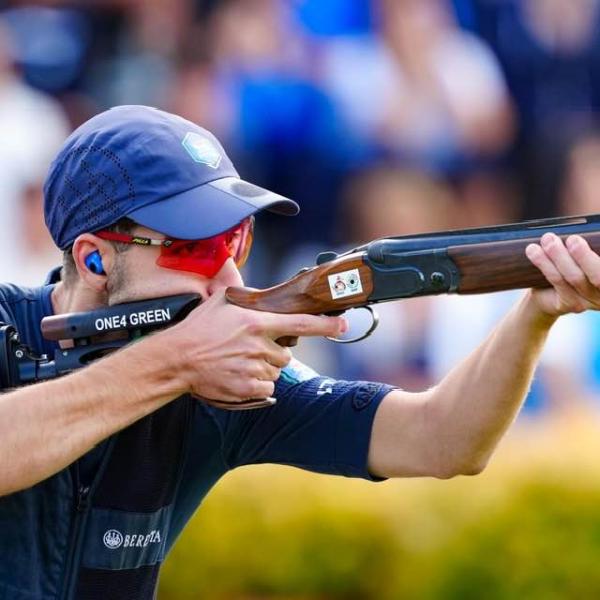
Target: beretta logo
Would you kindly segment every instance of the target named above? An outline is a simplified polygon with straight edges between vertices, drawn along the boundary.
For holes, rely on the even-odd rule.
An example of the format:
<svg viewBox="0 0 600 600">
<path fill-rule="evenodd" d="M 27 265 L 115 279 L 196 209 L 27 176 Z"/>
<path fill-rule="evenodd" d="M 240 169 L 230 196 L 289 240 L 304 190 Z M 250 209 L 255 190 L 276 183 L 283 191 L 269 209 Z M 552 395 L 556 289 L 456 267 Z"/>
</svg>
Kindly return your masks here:
<svg viewBox="0 0 600 600">
<path fill-rule="evenodd" d="M 122 534 L 118 531 L 114 529 L 111 529 L 106 531 L 103 537 L 103 541 L 105 546 L 110 549 L 116 549 L 120 547 L 123 543 L 123 538 Z"/>
<path fill-rule="evenodd" d="M 124 535 L 116 529 L 111 529 L 106 531 L 103 537 L 104 546 L 112 550 L 118 549 L 122 546 L 124 548 L 130 548 L 134 547 L 141 548 L 146 547 L 150 544 L 161 543 L 162 539 L 160 532 L 160 530 L 153 530 L 146 534 L 128 534 Z"/>
</svg>

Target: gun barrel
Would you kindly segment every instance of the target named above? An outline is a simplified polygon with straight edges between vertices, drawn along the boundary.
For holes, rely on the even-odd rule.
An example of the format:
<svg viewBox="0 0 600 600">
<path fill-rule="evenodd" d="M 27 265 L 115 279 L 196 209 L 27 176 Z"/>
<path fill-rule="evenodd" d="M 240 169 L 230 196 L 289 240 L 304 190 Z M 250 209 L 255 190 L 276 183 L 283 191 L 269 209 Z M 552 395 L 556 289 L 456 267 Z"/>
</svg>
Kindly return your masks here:
<svg viewBox="0 0 600 600">
<path fill-rule="evenodd" d="M 477 244 L 527 239 L 534 241 L 547 232 L 552 232 L 561 236 L 590 233 L 600 231 L 600 215 L 584 215 L 580 216 L 536 220 L 504 225 L 480 228 L 471 228 L 434 233 L 384 238 L 372 242 L 361 248 L 367 251 L 371 259 L 380 262 L 387 256 L 397 253 L 417 252 L 423 250 L 439 249 L 458 245 Z"/>
</svg>

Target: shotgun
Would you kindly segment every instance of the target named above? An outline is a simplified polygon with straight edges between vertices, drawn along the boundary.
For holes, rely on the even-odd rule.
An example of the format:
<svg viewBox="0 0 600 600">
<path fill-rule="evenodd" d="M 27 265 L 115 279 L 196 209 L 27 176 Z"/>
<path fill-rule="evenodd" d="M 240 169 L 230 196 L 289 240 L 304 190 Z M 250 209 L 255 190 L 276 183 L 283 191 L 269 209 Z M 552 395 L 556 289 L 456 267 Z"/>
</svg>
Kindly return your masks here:
<svg viewBox="0 0 600 600">
<path fill-rule="evenodd" d="M 525 246 L 539 240 L 544 233 L 553 232 L 563 239 L 575 233 L 584 237 L 595 252 L 600 252 L 600 214 L 529 221 L 513 224 L 379 239 L 340 254 L 329 252 L 318 255 L 315 267 L 303 269 L 288 281 L 264 290 L 233 287 L 226 289 L 227 301 L 245 308 L 282 313 L 339 314 L 351 308 L 367 308 L 373 315 L 372 327 L 361 337 L 344 342 L 363 340 L 377 325 L 376 315 L 371 308 L 372 304 L 410 297 L 448 293 L 469 294 L 533 287 L 548 287 L 548 283 L 541 273 L 525 256 Z M 153 331 L 161 329 L 181 320 L 201 301 L 197 294 L 187 294 L 140 301 L 98 309 L 90 312 L 50 316 L 41 321 L 41 330 L 46 339 L 64 343 L 52 356 L 34 354 L 19 338 L 19 334 L 13 326 L 0 323 L 0 390 L 60 376 L 77 369 Z M 294 338 L 281 338 L 278 342 L 288 345 L 295 344 Z"/>
<path fill-rule="evenodd" d="M 527 244 L 538 242 L 544 233 L 553 232 L 563 239 L 575 233 L 585 238 L 593 250 L 600 253 L 600 214 L 525 221 L 513 224 L 378 239 L 340 254 L 325 252 L 318 255 L 315 267 L 303 269 L 289 280 L 264 290 L 254 290 L 239 287 L 227 288 L 226 295 L 228 301 L 241 307 L 279 313 L 338 314 L 352 308 L 368 308 L 374 318 L 370 329 L 360 337 L 349 340 L 331 340 L 344 343 L 359 341 L 372 333 L 378 323 L 377 315 L 369 308 L 372 304 L 411 297 L 452 293 L 461 294 L 476 294 L 523 288 L 548 287 L 549 283 L 542 274 L 525 256 Z"/>
</svg>

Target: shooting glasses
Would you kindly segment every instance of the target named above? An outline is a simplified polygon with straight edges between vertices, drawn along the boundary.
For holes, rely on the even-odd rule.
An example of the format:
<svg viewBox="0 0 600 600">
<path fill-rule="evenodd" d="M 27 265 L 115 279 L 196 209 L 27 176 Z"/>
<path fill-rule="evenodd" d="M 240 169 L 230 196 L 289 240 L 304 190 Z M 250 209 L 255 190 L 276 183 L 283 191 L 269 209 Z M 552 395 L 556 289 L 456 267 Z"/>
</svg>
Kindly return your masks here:
<svg viewBox="0 0 600 600">
<path fill-rule="evenodd" d="M 249 217 L 227 231 L 206 239 L 194 240 L 170 239 L 156 239 L 102 230 L 94 234 L 102 239 L 121 243 L 145 246 L 160 246 L 160 255 L 155 263 L 162 267 L 176 270 L 192 272 L 211 278 L 215 276 L 230 257 L 234 259 L 236 265 L 239 269 L 245 264 L 251 249 L 253 238 L 254 217 Z"/>
</svg>

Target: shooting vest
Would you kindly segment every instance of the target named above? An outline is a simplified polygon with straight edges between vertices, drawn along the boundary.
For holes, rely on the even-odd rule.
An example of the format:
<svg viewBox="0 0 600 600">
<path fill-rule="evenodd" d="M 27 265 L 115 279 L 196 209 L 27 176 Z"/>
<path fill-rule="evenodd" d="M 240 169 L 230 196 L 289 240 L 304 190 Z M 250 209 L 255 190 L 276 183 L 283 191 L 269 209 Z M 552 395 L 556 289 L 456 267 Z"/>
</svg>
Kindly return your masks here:
<svg viewBox="0 0 600 600">
<path fill-rule="evenodd" d="M 0 600 L 149 600 L 154 598 L 160 567 L 174 535 L 169 526 L 174 518 L 173 504 L 181 481 L 193 411 L 198 402 L 189 396 L 182 396 L 111 437 L 79 461 L 32 487 L 0 498 Z M 15 325 L 23 340 L 39 353 L 52 353 L 55 345 L 42 339 L 39 326 L 40 319 L 53 313 L 50 298 L 51 286 L 29 289 L 3 283 L 0 287 L 0 320 Z M 96 458 L 89 469 L 92 455 Z"/>
<path fill-rule="evenodd" d="M 143 600 L 155 598 L 159 570 L 166 552 L 166 543 L 174 497 L 180 480 L 193 400 L 187 395 L 168 404 L 117 434 L 110 439 L 94 480 L 89 487 L 79 484 L 77 473 L 74 474 L 75 492 L 61 598 L 81 600 Z"/>
</svg>

